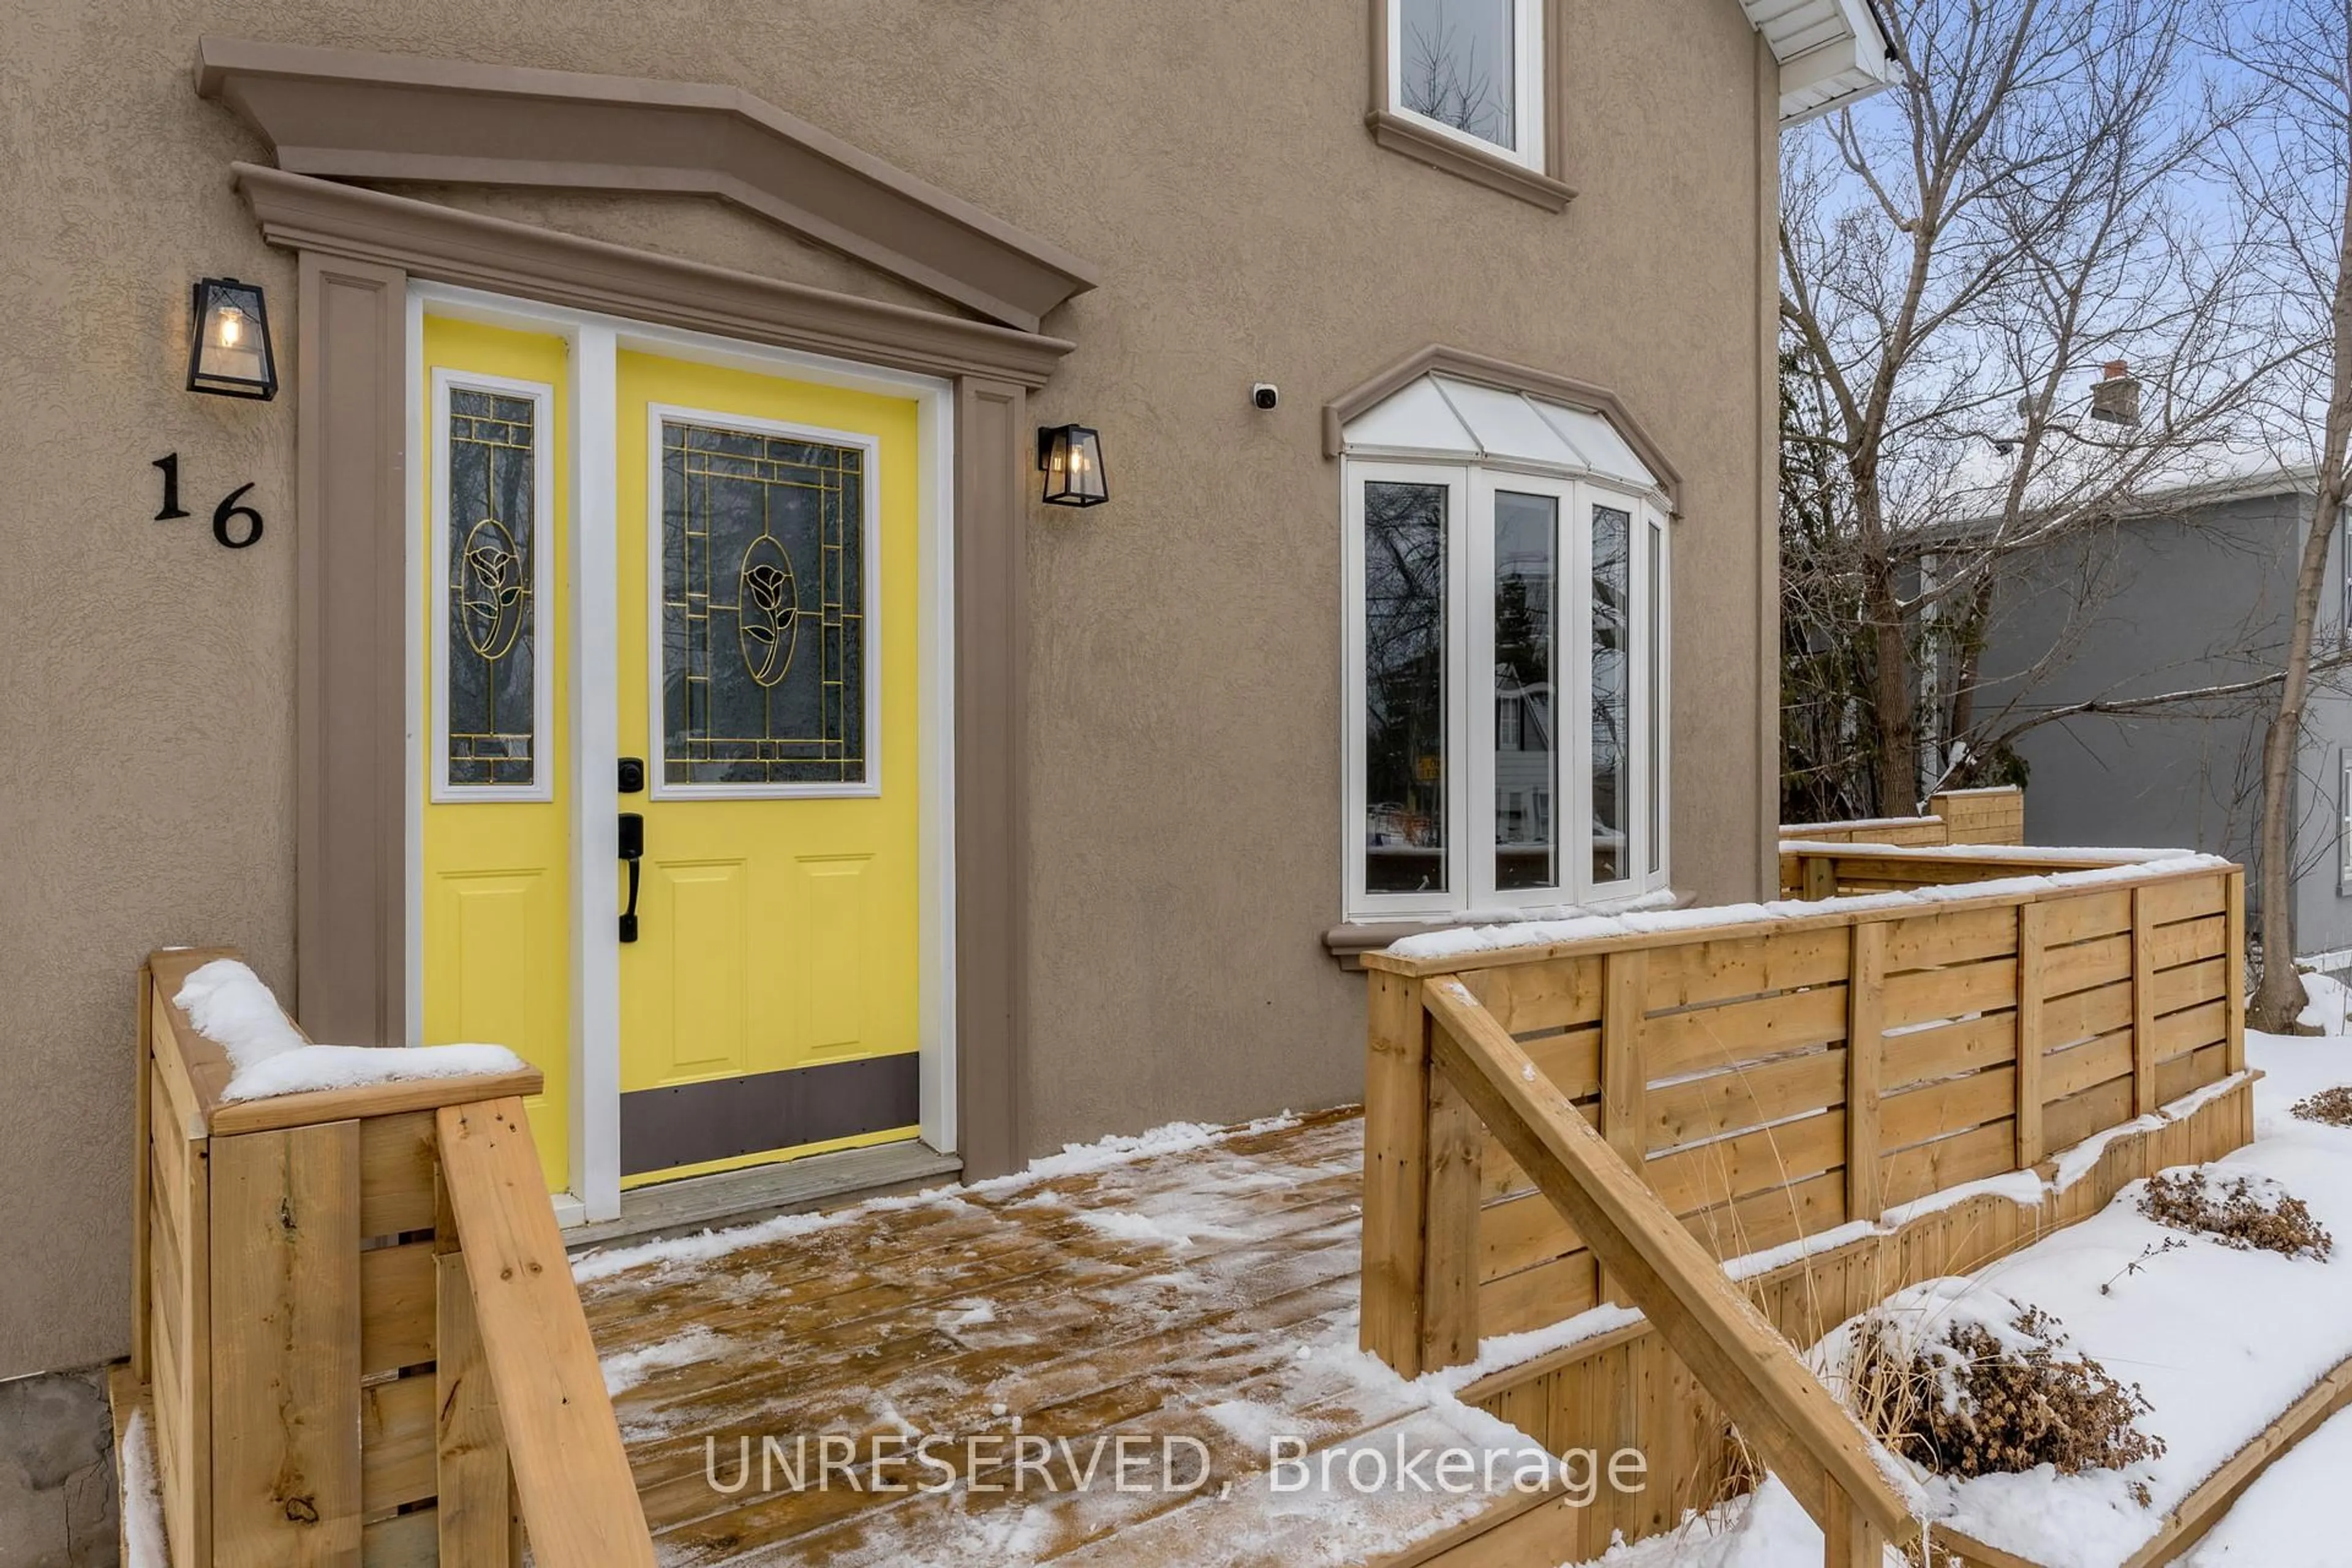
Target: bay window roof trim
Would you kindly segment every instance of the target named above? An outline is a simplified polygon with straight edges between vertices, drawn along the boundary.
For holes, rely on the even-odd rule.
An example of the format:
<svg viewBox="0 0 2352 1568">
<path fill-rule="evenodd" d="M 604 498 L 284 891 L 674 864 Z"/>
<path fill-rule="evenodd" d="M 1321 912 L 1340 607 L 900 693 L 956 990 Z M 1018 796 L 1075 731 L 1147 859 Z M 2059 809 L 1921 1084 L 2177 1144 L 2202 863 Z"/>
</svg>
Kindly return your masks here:
<svg viewBox="0 0 2352 1568">
<path fill-rule="evenodd" d="M 1679 476 L 1622 401 L 1609 389 L 1440 345 L 1431 345 L 1328 403 L 1324 411 L 1326 457 L 1350 456 L 1479 463 L 1606 481 L 1661 496 L 1670 514 L 1679 512 Z"/>
</svg>

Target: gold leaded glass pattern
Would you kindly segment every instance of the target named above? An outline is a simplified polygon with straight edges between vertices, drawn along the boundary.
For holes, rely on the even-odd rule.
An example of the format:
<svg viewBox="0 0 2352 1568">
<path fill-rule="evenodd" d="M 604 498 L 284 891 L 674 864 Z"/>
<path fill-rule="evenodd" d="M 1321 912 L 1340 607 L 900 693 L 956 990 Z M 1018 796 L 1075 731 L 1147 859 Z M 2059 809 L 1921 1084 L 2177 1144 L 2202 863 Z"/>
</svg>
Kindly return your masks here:
<svg viewBox="0 0 2352 1568">
<path fill-rule="evenodd" d="M 529 398 L 452 386 L 447 416 L 448 510 L 445 565 L 447 634 L 444 641 L 446 722 L 446 782 L 452 785 L 531 785 L 535 781 L 536 685 L 534 582 L 537 514 L 535 404 Z"/>
<path fill-rule="evenodd" d="M 856 784 L 867 779 L 865 598 L 865 451 L 860 447 L 667 420 L 662 424 L 661 664 L 664 783 L 697 785 Z"/>
</svg>

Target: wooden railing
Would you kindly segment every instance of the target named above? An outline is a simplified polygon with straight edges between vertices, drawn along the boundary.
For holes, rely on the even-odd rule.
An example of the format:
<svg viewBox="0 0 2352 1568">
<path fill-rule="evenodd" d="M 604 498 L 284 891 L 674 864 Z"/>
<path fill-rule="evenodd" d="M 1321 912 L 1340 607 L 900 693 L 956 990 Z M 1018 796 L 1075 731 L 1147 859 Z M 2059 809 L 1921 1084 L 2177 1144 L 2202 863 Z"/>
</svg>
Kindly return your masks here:
<svg viewBox="0 0 2352 1568">
<path fill-rule="evenodd" d="M 2014 786 L 1942 792 L 1929 798 L 1921 816 L 1781 825 L 1780 837 L 1822 842 L 1856 842 L 1908 847 L 1937 847 L 1964 844 L 2019 845 L 2023 843 L 2023 793 Z"/>
<path fill-rule="evenodd" d="M 225 1102 L 230 1063 L 173 1002 L 191 971 L 228 950 L 155 952 L 142 972 L 132 1373 L 151 1402 L 168 1545 L 177 1568 L 291 1563 L 517 1568 L 525 1545 L 541 1568 L 652 1568 L 651 1544 L 535 1153 L 521 1099 L 541 1088 L 536 1071 L 415 1081 Z"/>
<path fill-rule="evenodd" d="M 1479 1118 L 1559 1216 L 1573 1226 L 1618 1289 L 1650 1319 L 1676 1353 L 1692 1368 L 1827 1535 L 1830 1568 L 1880 1568 L 1885 1543 L 1914 1534 L 1909 1506 L 1889 1483 L 1870 1439 L 1648 1187 L 1457 978 L 1428 985 L 1422 997 L 1431 1024 L 1428 1062 L 1435 1098 Z"/>
<path fill-rule="evenodd" d="M 1545 1327 L 1612 1299 L 1639 1308 L 1688 1373 L 1789 1479 L 1838 1542 L 1895 1526 L 1885 1498 L 1852 1472 L 1849 1433 L 1829 1421 L 1785 1337 L 1762 1321 L 1716 1260 L 1760 1252 L 1973 1180 L 2044 1164 L 2045 1156 L 2243 1069 L 2242 999 L 2231 978 L 2244 942 L 2239 868 L 2178 861 L 2057 876 L 2041 860 L 2032 881 L 1947 889 L 1930 900 L 1839 900 L 1798 915 L 1421 959 L 1370 953 L 1362 1343 L 1408 1375 L 1471 1360 L 1489 1336 Z M 2251 1136 L 2243 1095 L 2119 1151 L 2141 1165 L 2167 1151 L 2212 1158 Z M 1465 1394 L 1515 1416 L 1518 1394 L 1542 1403 L 1556 1359 L 1508 1391 L 1490 1378 Z M 2042 1216 L 2002 1201 L 2006 1230 L 1967 1257 L 1995 1255 Z M 1989 862 L 1949 857 L 1951 880 L 1982 880 Z M 1720 1475 L 1717 1459 L 1692 1449 L 1693 1476 Z M 1939 1259 L 1954 1268 L 1965 1248 L 1948 1235 Z M 2084 1217 L 2052 1200 L 2049 1224 Z M 1858 1310 L 1844 1281 L 1826 1296 Z"/>
<path fill-rule="evenodd" d="M 1961 853 L 1949 847 L 1904 847 L 1881 843 L 1822 841 L 1783 838 L 1780 847 L 1780 879 L 1784 896 L 1818 900 L 1848 894 L 1911 890 L 1919 888 L 2041 876 L 2145 860 L 2142 852 L 2032 850 L 2012 847 L 1970 847 Z"/>
</svg>

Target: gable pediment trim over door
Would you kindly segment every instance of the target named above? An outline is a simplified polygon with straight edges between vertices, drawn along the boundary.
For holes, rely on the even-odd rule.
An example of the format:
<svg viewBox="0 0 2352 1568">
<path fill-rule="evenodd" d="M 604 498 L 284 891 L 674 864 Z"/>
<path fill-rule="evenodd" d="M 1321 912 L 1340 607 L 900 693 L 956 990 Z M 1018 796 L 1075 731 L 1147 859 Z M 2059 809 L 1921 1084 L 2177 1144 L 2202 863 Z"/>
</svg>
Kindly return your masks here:
<svg viewBox="0 0 2352 1568">
<path fill-rule="evenodd" d="M 1098 281 L 1090 264 L 740 89 L 717 85 L 491 65 L 340 48 L 208 37 L 199 40 L 196 90 L 230 107 L 270 144 L 278 169 L 332 179 L 446 183 L 712 196 L 1022 331 L 1035 331 L 1047 313 Z"/>
</svg>

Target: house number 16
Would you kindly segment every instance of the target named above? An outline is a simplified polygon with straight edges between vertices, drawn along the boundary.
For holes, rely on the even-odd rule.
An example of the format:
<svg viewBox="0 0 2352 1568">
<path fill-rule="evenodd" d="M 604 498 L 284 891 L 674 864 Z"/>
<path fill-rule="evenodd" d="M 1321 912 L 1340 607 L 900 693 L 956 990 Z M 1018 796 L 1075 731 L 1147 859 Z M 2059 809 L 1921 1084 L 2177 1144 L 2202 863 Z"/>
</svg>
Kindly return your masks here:
<svg viewBox="0 0 2352 1568">
<path fill-rule="evenodd" d="M 256 485 L 251 481 L 239 486 L 222 498 L 212 512 L 212 532 L 217 542 L 227 549 L 244 549 L 257 542 L 265 531 L 264 517 L 253 507 L 244 503 L 243 499 Z M 175 452 L 152 461 L 162 475 L 162 505 L 153 521 L 175 521 L 192 515 L 180 505 L 179 455 Z"/>
</svg>

